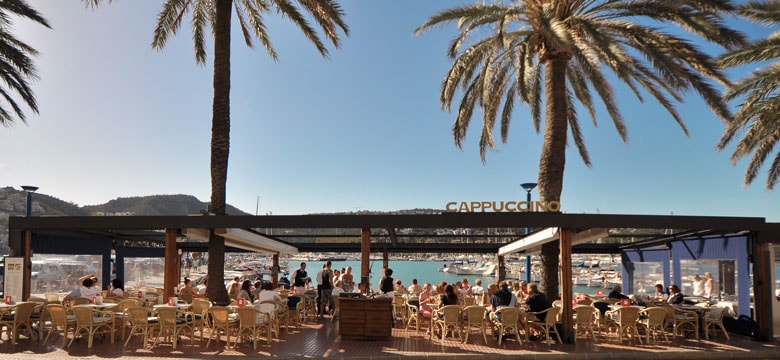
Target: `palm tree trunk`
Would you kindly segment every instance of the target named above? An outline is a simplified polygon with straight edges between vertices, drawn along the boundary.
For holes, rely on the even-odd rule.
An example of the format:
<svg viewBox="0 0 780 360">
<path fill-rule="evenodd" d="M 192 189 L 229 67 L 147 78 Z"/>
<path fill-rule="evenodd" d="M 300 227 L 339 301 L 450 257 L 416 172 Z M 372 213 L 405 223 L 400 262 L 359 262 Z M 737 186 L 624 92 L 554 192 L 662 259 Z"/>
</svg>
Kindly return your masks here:
<svg viewBox="0 0 780 360">
<path fill-rule="evenodd" d="M 214 44 L 213 97 L 212 115 L 211 170 L 212 189 L 210 207 L 210 213 L 217 216 L 224 216 L 226 212 L 226 186 L 229 151 L 230 119 L 230 43 L 232 0 L 218 0 L 216 6 L 216 15 L 214 35 L 215 40 Z M 216 234 L 214 229 L 210 229 L 209 242 L 208 282 L 207 293 L 209 298 L 217 304 L 227 304 L 230 300 L 224 285 L 224 263 L 225 243 L 224 238 Z"/>
<path fill-rule="evenodd" d="M 541 200 L 546 202 L 559 201 L 562 190 L 565 161 L 565 153 L 567 138 L 568 114 L 566 94 L 566 64 L 568 60 L 563 57 L 551 57 L 545 65 L 545 93 L 546 105 L 544 139 L 542 152 L 540 160 L 538 180 Z M 559 281 L 558 277 L 559 269 L 559 243 L 554 241 L 543 245 L 540 254 L 542 270 L 540 287 L 550 302 L 559 296 Z"/>
</svg>

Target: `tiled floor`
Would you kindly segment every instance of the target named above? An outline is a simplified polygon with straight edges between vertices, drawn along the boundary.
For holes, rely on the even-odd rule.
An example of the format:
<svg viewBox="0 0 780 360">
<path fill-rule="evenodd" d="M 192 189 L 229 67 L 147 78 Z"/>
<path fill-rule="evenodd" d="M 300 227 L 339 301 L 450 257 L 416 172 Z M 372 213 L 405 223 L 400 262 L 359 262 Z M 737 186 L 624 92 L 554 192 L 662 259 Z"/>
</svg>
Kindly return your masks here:
<svg viewBox="0 0 780 360">
<path fill-rule="evenodd" d="M 670 343 L 659 342 L 647 345 L 609 340 L 599 335 L 596 341 L 580 340 L 574 345 L 548 344 L 537 341 L 519 343 L 513 338 L 503 341 L 499 347 L 495 338 L 489 335 L 487 345 L 480 336 L 471 335 L 468 345 L 452 340 L 432 340 L 423 332 L 408 331 L 398 328 L 394 329 L 392 339 L 384 341 L 342 341 L 338 334 L 338 320 L 332 323 L 327 319 L 309 323 L 297 330 L 282 331 L 281 338 L 268 346 L 264 340 L 260 342 L 256 351 L 251 344 L 241 344 L 235 349 L 226 349 L 224 342 L 214 343 L 207 347 L 205 341 L 191 343 L 189 339 L 182 340 L 177 350 L 173 351 L 170 344 L 161 344 L 152 349 L 140 347 L 141 338 L 133 339 L 127 349 L 119 339 L 112 345 L 108 340 L 96 341 L 93 349 L 88 349 L 85 341 L 74 343 L 72 347 L 63 349 L 61 337 L 53 335 L 44 348 L 39 341 L 30 341 L 24 338 L 13 346 L 4 334 L 0 343 L 0 359 L 20 359 L 53 360 L 72 357 L 111 358 L 202 358 L 248 356 L 271 356 L 279 358 L 348 358 L 377 359 L 440 358 L 475 359 L 515 357 L 521 355 L 535 358 L 554 359 L 574 357 L 581 359 L 710 359 L 724 358 L 767 359 L 780 359 L 780 342 L 756 342 L 749 338 L 735 335 L 729 340 L 719 336 L 716 340 L 688 340 L 678 337 Z"/>
</svg>

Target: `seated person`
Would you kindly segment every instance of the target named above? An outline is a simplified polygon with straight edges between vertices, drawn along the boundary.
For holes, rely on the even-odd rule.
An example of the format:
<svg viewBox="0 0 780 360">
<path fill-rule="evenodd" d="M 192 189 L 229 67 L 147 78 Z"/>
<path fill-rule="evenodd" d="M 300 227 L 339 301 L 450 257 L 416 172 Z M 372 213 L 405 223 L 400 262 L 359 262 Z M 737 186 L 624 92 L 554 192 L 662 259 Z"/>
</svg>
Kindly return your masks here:
<svg viewBox="0 0 780 360">
<path fill-rule="evenodd" d="M 100 294 L 100 290 L 94 286 L 93 278 L 89 277 L 83 277 L 81 282 L 82 286 L 74 290 L 63 298 L 63 304 L 67 305 L 68 302 L 73 298 L 81 297 L 86 299 L 91 300 L 99 294 Z"/>
<path fill-rule="evenodd" d="M 124 287 L 122 283 L 121 279 L 116 278 L 111 281 L 111 283 L 109 289 L 107 293 L 107 297 L 122 298 L 123 298 L 124 294 Z"/>
<path fill-rule="evenodd" d="M 423 290 L 420 294 L 419 299 L 419 314 L 426 318 L 430 318 L 433 311 L 431 304 L 435 304 L 435 300 L 431 293 L 431 289 L 432 287 L 430 283 L 424 283 Z"/>
<path fill-rule="evenodd" d="M 614 286 L 612 291 L 608 294 L 608 298 L 615 299 L 629 299 L 629 297 L 623 294 L 622 293 L 622 285 L 618 284 Z"/>
<path fill-rule="evenodd" d="M 189 279 L 185 277 L 184 280 L 184 285 L 185 286 L 180 289 L 180 294 L 190 294 L 194 297 L 198 297 L 199 293 L 197 289 L 193 288 L 191 279 Z"/>
<path fill-rule="evenodd" d="M 409 286 L 408 291 L 411 294 L 418 294 L 422 292 L 422 288 L 418 283 L 417 279 L 415 278 L 413 279 L 412 280 L 412 285 Z"/>
<path fill-rule="evenodd" d="M 250 280 L 246 280 L 242 282 L 239 293 L 237 294 L 236 299 L 243 299 L 249 303 L 252 303 L 254 300 L 254 296 L 252 292 L 252 284 Z"/>
<path fill-rule="evenodd" d="M 666 301 L 668 297 L 668 294 L 663 291 L 663 285 L 661 284 L 656 284 L 655 287 L 655 291 L 654 300 L 659 301 Z"/>
<path fill-rule="evenodd" d="M 455 291 L 455 288 L 451 285 L 447 285 L 445 288 L 445 294 L 441 296 L 440 302 L 441 306 L 454 305 L 463 305 L 459 303 L 459 298 Z"/>
<path fill-rule="evenodd" d="M 269 300 L 279 302 L 281 301 L 281 296 L 277 291 L 273 289 L 273 284 L 270 282 L 263 282 L 261 286 L 262 290 L 257 293 L 257 301 L 260 302 Z"/>
<path fill-rule="evenodd" d="M 527 286 L 529 294 L 525 302 L 528 306 L 530 312 L 540 312 L 545 310 L 550 307 L 548 302 L 546 296 L 540 292 L 536 283 L 529 283 Z M 544 313 L 536 315 L 535 317 L 541 321 L 544 321 L 547 314 Z"/>
<path fill-rule="evenodd" d="M 680 290 L 678 286 L 673 284 L 669 286 L 669 296 L 667 300 L 668 304 L 682 304 L 684 300 L 684 296 L 680 293 Z"/>
<path fill-rule="evenodd" d="M 491 310 L 494 312 L 499 309 L 511 306 L 512 295 L 506 282 L 502 281 L 499 285 L 499 290 L 492 295 L 490 301 L 491 306 Z"/>
</svg>

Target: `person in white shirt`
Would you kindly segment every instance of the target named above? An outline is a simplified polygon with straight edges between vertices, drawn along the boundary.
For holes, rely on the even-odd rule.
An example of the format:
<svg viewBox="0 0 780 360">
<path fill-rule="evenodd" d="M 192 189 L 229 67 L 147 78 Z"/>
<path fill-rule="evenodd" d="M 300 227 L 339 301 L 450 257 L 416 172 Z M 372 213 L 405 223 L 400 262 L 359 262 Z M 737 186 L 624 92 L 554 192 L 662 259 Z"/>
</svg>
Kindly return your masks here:
<svg viewBox="0 0 780 360">
<path fill-rule="evenodd" d="M 94 286 L 94 282 L 92 278 L 89 278 L 84 280 L 80 289 L 80 297 L 85 298 L 91 300 L 100 294 L 100 289 Z"/>
<path fill-rule="evenodd" d="M 257 301 L 260 302 L 269 300 L 279 302 L 281 301 L 281 296 L 277 291 L 273 289 L 273 286 L 271 282 L 266 282 L 261 284 L 262 290 L 257 293 Z"/>
<path fill-rule="evenodd" d="M 484 289 L 482 286 L 482 280 L 480 279 L 476 279 L 475 281 L 475 285 L 470 288 L 471 293 L 474 295 L 480 295 L 484 293 Z"/>
<path fill-rule="evenodd" d="M 332 290 L 332 297 L 336 298 L 337 296 L 338 298 L 341 293 L 345 292 L 343 288 L 342 287 L 343 282 L 341 280 L 337 280 L 334 284 L 334 288 Z"/>
<path fill-rule="evenodd" d="M 692 295 L 695 296 L 703 296 L 705 291 L 704 290 L 704 280 L 697 274 L 695 274 L 693 280 L 692 284 L 693 288 Z"/>
</svg>

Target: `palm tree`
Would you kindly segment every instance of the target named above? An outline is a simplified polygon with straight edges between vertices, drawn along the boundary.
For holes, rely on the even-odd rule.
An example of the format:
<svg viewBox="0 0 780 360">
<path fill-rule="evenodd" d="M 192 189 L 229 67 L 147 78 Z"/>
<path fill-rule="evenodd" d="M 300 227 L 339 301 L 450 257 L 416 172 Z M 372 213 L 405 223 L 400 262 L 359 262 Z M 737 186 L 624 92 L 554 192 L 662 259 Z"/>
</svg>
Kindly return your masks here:
<svg viewBox="0 0 780 360">
<path fill-rule="evenodd" d="M 38 55 L 37 51 L 10 32 L 13 27 L 12 17 L 26 18 L 50 28 L 50 26 L 45 18 L 23 0 L 8 0 L 0 2 L 0 77 L 7 87 L 0 86 L 0 95 L 6 103 L 0 103 L 0 124 L 8 126 L 15 122 L 17 118 L 26 124 L 26 116 L 12 93 L 16 93 L 27 105 L 33 112 L 38 113 L 39 109 L 35 96 L 27 81 L 37 79 L 36 69 L 31 57 Z"/>
<path fill-rule="evenodd" d="M 158 15 L 152 43 L 154 49 L 164 49 L 169 35 L 177 33 L 184 17 L 190 13 L 196 63 L 203 65 L 206 60 L 205 31 L 210 26 L 214 39 L 214 56 L 211 155 L 210 161 L 212 189 L 209 213 L 217 216 L 226 215 L 226 188 L 229 147 L 230 121 L 230 49 L 231 18 L 234 9 L 247 46 L 253 47 L 253 38 L 257 39 L 273 59 L 277 61 L 277 55 L 271 43 L 265 24 L 266 14 L 279 15 L 290 20 L 315 46 L 322 56 L 328 57 L 329 53 L 317 32 L 301 10 L 309 14 L 321 29 L 323 34 L 336 48 L 340 47 L 339 29 L 348 35 L 348 26 L 343 22 L 344 13 L 336 0 L 239 0 L 165 0 Z M 220 303 L 229 301 L 224 284 L 224 238 L 218 235 L 211 228 L 209 240 L 208 286 L 207 293 L 209 298 Z M 96 7 L 102 0 L 84 0 Z"/>
<path fill-rule="evenodd" d="M 731 162 L 735 163 L 753 153 L 744 176 L 744 185 L 749 185 L 754 181 L 767 157 L 773 152 L 780 137 L 780 99 L 777 94 L 780 88 L 780 32 L 776 31 L 764 39 L 755 41 L 720 56 L 718 60 L 719 64 L 725 68 L 770 61 L 774 61 L 763 68 L 754 71 L 727 90 L 724 96 L 727 101 L 743 98 L 738 110 L 724 132 L 717 146 L 721 151 L 741 134 L 742 138 L 738 142 L 731 156 Z M 740 16 L 770 26 L 780 24 L 780 1 L 773 0 L 753 1 L 741 5 L 737 12 Z M 772 190 L 780 178 L 780 152 L 776 152 L 768 170 L 766 189 Z"/>
<path fill-rule="evenodd" d="M 661 28 L 660 24 L 671 23 L 707 41 L 728 48 L 745 43 L 743 35 L 725 26 L 720 13 L 733 11 L 732 2 L 725 0 L 512 0 L 468 5 L 446 9 L 432 16 L 414 32 L 418 34 L 437 25 L 457 24 L 460 33 L 450 42 L 447 53 L 454 61 L 441 86 L 440 103 L 448 112 L 459 88 L 462 93 L 452 131 L 456 146 L 461 147 L 475 109 L 482 114 L 482 129 L 479 141 L 480 154 L 484 163 L 487 149 L 495 150 L 494 129 L 499 120 L 501 141 L 507 141 L 515 100 L 528 104 L 536 132 L 540 131 L 544 102 L 544 120 L 543 145 L 539 165 L 538 184 L 542 202 L 561 201 L 568 131 L 585 165 L 591 166 L 580 125 L 577 103 L 588 112 L 595 126 L 597 119 L 592 90 L 599 96 L 622 141 L 627 142 L 627 130 L 605 71 L 611 71 L 615 78 L 622 81 L 641 102 L 646 95 L 655 98 L 688 135 L 688 131 L 673 102 L 682 102 L 686 93 L 692 90 L 698 93 L 717 116 L 725 121 L 731 117 L 730 111 L 709 79 L 725 84 L 729 83 L 711 58 L 686 38 Z M 554 242 L 544 245 L 541 253 L 543 272 L 542 291 L 551 295 L 558 294 L 558 244 Z M 472 36 L 483 36 L 472 41 Z"/>
</svg>

